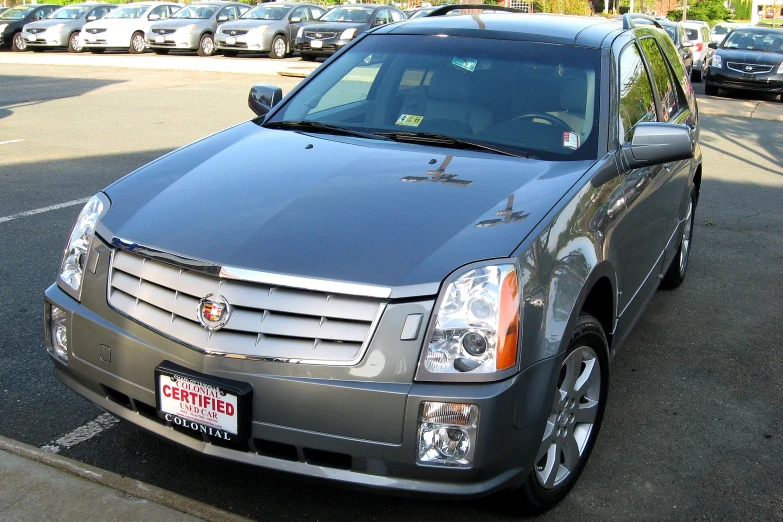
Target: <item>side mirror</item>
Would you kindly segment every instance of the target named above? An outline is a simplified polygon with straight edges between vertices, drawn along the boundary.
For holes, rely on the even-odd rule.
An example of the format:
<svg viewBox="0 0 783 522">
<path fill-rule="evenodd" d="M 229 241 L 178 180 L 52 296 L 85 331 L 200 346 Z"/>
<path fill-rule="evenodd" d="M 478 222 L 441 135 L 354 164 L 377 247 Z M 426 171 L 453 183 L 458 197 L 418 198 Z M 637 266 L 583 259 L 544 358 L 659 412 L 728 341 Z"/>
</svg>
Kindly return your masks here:
<svg viewBox="0 0 783 522">
<path fill-rule="evenodd" d="M 217 17 L 217 22 L 223 22 L 228 21 L 228 16 L 224 15 L 222 15 Z"/>
<path fill-rule="evenodd" d="M 276 105 L 282 100 L 282 89 L 276 86 L 264 85 L 255 85 L 250 90 L 248 100 L 248 105 L 253 112 L 259 116 L 263 117 Z"/>
<path fill-rule="evenodd" d="M 625 164 L 632 169 L 693 158 L 692 142 L 689 128 L 685 125 L 661 123 L 638 123 L 635 129 L 632 141 L 623 145 L 621 152 Z"/>
<path fill-rule="evenodd" d="M 686 40 L 682 42 L 682 47 L 685 48 L 689 48 L 693 47 L 693 42 L 689 40 Z"/>
<path fill-rule="evenodd" d="M 86 19 L 89 23 L 89 21 L 94 21 L 98 19 L 97 16 L 93 15 L 88 15 Z"/>
<path fill-rule="evenodd" d="M 153 21 L 161 20 L 160 19 L 160 15 L 158 14 L 151 14 L 148 16 L 148 20 Z"/>
<path fill-rule="evenodd" d="M 373 24 L 374 27 L 380 26 L 385 24 L 386 22 L 382 19 L 376 19 Z"/>
<path fill-rule="evenodd" d="M 716 42 L 712 42 L 708 43 L 708 48 L 713 49 L 717 49 L 718 47 L 718 43 Z"/>
<path fill-rule="evenodd" d="M 290 22 L 295 23 L 300 22 L 302 21 L 301 17 L 292 17 L 290 20 Z"/>
</svg>

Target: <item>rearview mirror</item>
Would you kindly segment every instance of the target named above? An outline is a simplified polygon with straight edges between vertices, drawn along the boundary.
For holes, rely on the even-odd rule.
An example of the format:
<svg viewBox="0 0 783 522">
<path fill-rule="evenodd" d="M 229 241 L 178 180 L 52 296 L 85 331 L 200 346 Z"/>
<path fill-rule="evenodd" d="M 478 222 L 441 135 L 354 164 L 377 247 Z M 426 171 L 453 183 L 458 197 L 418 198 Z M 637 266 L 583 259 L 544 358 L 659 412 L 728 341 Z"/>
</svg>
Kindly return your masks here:
<svg viewBox="0 0 783 522">
<path fill-rule="evenodd" d="M 297 17 L 292 17 L 290 20 L 290 22 L 294 23 L 301 22 L 301 17 Z"/>
<path fill-rule="evenodd" d="M 662 123 L 638 123 L 635 128 L 632 141 L 623 145 L 621 152 L 625 164 L 631 169 L 693 158 L 692 142 L 689 128 L 685 125 Z"/>
<path fill-rule="evenodd" d="M 248 105 L 253 112 L 259 116 L 263 117 L 276 105 L 282 100 L 282 89 L 278 87 L 269 85 L 256 85 L 251 88 L 248 99 Z"/>
<path fill-rule="evenodd" d="M 160 19 L 160 15 L 158 14 L 151 14 L 148 16 L 148 20 L 153 21 L 159 20 Z"/>
<path fill-rule="evenodd" d="M 718 43 L 716 42 L 712 42 L 708 43 L 708 48 L 713 49 L 717 49 L 718 47 Z"/>
<path fill-rule="evenodd" d="M 223 22 L 228 21 L 228 16 L 224 15 L 220 15 L 222 16 L 218 16 L 217 19 L 218 22 Z"/>
</svg>

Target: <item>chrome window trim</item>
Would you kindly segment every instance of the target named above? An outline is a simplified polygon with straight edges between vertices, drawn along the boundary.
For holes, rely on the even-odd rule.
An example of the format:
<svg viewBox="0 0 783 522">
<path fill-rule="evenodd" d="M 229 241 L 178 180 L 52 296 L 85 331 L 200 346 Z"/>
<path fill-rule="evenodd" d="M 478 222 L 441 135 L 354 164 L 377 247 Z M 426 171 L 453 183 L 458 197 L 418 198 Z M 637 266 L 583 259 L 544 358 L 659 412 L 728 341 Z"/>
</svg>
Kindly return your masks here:
<svg viewBox="0 0 783 522">
<path fill-rule="evenodd" d="M 387 302 L 381 302 L 375 315 L 368 329 L 367 335 L 362 345 L 354 358 L 347 361 L 336 361 L 316 359 L 271 357 L 267 356 L 255 356 L 216 351 L 195 346 L 180 339 L 176 338 L 149 325 L 113 306 L 111 300 L 112 279 L 114 268 L 114 257 L 117 250 L 112 248 L 109 263 L 109 268 L 106 286 L 106 296 L 107 304 L 111 310 L 152 332 L 176 343 L 194 350 L 205 355 L 225 358 L 257 361 L 330 366 L 341 366 L 348 367 L 358 365 L 364 358 L 373 339 L 386 307 Z M 167 262 L 161 258 L 157 258 L 156 261 Z M 140 250 L 131 250 L 135 253 L 140 253 Z"/>
</svg>

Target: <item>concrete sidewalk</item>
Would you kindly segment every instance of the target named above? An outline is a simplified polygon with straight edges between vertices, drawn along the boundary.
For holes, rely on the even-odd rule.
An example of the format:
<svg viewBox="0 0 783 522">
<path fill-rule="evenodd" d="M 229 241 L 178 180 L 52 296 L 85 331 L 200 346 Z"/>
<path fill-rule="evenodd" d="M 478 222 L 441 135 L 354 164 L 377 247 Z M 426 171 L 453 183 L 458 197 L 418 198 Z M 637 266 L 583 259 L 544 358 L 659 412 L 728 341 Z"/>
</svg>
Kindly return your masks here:
<svg viewBox="0 0 783 522">
<path fill-rule="evenodd" d="M 188 498 L 103 470 L 5 438 L 0 436 L 0 519 L 4 522 L 73 521 L 86 522 L 111 520 L 146 521 L 158 521 L 162 520 L 180 522 L 203 520 L 221 522 L 241 522 L 247 519 Z"/>
<path fill-rule="evenodd" d="M 725 116 L 778 121 L 783 121 L 783 105 L 776 96 L 770 94 L 739 91 L 729 91 L 721 90 L 717 96 L 707 96 L 704 92 L 704 82 L 692 84 L 697 97 L 700 114 L 706 114 L 716 116 Z"/>
</svg>

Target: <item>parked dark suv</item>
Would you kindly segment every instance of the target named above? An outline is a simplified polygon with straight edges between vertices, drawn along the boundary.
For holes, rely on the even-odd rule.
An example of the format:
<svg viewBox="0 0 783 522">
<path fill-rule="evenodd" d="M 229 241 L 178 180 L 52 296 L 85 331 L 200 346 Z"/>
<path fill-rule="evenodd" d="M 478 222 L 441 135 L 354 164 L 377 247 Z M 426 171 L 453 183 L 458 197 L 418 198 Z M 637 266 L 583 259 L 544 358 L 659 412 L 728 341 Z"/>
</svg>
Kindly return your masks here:
<svg viewBox="0 0 783 522">
<path fill-rule="evenodd" d="M 283 98 L 278 87 L 255 86 L 248 101 L 259 117 L 168 154 L 106 188 L 85 205 L 69 237 L 57 280 L 45 293 L 46 342 L 58 379 L 107 411 L 175 443 L 213 457 L 353 485 L 419 495 L 479 496 L 514 487 L 513 506 L 541 511 L 565 497 L 583 470 L 600 429 L 609 388 L 609 366 L 657 289 L 678 287 L 686 276 L 702 172 L 696 104 L 685 69 L 670 38 L 658 29 L 603 19 L 541 15 L 483 14 L 435 17 L 386 25 L 361 35 Z"/>
</svg>

